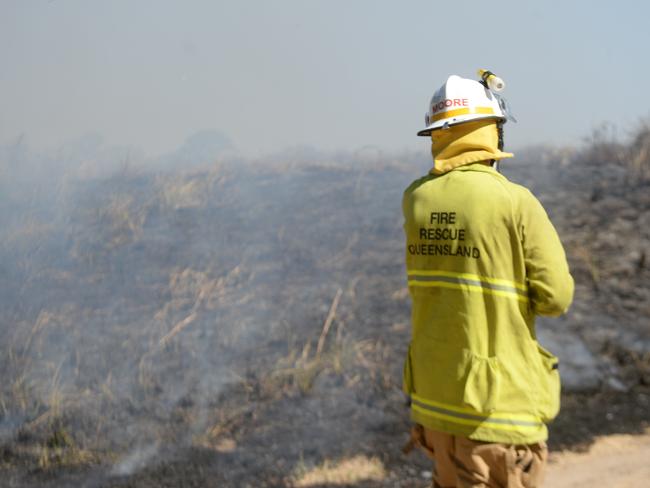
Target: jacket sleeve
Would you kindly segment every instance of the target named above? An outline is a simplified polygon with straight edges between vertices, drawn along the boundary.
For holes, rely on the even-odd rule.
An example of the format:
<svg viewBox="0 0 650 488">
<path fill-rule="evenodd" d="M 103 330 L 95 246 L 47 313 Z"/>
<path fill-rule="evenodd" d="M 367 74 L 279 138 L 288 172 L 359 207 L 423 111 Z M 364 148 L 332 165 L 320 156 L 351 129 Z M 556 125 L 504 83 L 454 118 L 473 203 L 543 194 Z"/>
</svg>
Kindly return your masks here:
<svg viewBox="0 0 650 488">
<path fill-rule="evenodd" d="M 536 315 L 557 316 L 566 312 L 572 302 L 574 289 L 574 282 L 569 270 L 564 250 L 557 233 L 540 202 L 527 190 L 526 196 L 521 203 L 522 220 L 521 227 L 525 265 L 530 298 L 533 311 Z"/>
</svg>

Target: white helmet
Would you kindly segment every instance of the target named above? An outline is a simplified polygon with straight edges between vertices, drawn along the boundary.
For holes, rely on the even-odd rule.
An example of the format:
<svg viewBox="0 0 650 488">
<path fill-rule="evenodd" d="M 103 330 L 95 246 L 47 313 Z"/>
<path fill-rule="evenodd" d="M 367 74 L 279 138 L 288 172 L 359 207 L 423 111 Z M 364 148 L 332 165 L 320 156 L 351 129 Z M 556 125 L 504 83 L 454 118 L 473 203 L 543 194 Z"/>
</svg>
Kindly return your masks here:
<svg viewBox="0 0 650 488">
<path fill-rule="evenodd" d="M 418 136 L 429 136 L 431 131 L 442 128 L 474 120 L 492 118 L 505 122 L 508 115 L 504 100 L 487 87 L 487 83 L 452 75 L 447 80 L 434 94 L 430 102 L 428 111 L 425 115 L 425 129 L 418 132 Z"/>
</svg>

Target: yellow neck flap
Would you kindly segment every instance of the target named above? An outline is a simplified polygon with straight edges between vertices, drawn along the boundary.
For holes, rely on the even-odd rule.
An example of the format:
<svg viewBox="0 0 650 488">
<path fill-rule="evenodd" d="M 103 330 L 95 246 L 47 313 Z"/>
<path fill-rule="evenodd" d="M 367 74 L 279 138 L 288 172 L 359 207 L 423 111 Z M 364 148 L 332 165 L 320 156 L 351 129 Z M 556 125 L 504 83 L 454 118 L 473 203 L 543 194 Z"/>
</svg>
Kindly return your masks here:
<svg viewBox="0 0 650 488">
<path fill-rule="evenodd" d="M 498 132 L 496 122 L 492 119 L 468 122 L 444 129 L 435 130 L 431 132 L 432 145 L 431 149 L 435 167 L 430 171 L 435 174 L 443 174 L 457 167 L 480 161 L 496 160 L 513 157 L 512 153 L 501 152 L 498 148 Z"/>
</svg>

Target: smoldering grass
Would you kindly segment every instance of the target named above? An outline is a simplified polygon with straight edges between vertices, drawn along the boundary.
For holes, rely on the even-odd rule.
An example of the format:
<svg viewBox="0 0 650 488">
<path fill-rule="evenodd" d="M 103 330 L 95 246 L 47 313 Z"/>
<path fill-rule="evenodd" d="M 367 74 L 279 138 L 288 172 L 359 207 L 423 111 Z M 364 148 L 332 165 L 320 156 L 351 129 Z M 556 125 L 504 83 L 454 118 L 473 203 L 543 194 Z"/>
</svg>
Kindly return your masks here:
<svg viewBox="0 0 650 488">
<path fill-rule="evenodd" d="M 115 476 L 127 476 L 132 474 L 138 470 L 143 468 L 155 457 L 159 450 L 159 446 L 154 443 L 143 446 L 140 446 L 133 449 L 125 456 L 115 464 L 111 470 L 111 474 Z"/>
<path fill-rule="evenodd" d="M 613 165 L 623 168 L 627 173 L 626 181 L 628 186 L 637 186 L 650 181 L 650 119 L 641 119 L 628 133 L 624 138 L 620 136 L 616 125 L 608 122 L 600 124 L 594 127 L 590 135 L 584 139 L 585 144 L 581 151 L 576 152 L 573 156 L 574 159 L 596 166 Z"/>
<path fill-rule="evenodd" d="M 41 445 L 37 447 L 38 463 L 39 468 L 46 471 L 63 467 L 77 467 L 91 464 L 95 464 L 99 462 L 99 458 L 98 454 L 84 449 L 77 445 L 72 436 L 59 421 L 54 421 L 50 426 L 50 434 Z"/>
<path fill-rule="evenodd" d="M 374 197 L 373 175 L 366 171 L 355 180 L 352 167 L 339 164 L 301 176 L 264 169 L 259 186 L 249 174 L 228 186 L 230 176 L 217 169 L 191 174 L 167 174 L 137 178 L 125 174 L 113 182 L 92 181 L 68 199 L 73 210 L 56 224 L 31 224 L 0 246 L 6 263 L 18 262 L 15 299 L 7 300 L 7 309 L 15 310 L 0 333 L 6 347 L 0 353 L 0 366 L 7 381 L 0 391 L 1 447 L 12 451 L 12 461 L 29 469 L 53 471 L 62 466 L 109 465 L 114 476 L 126 476 L 153 462 L 167 446 L 202 446 L 222 454 L 250 447 L 246 437 L 263 422 L 277 426 L 287 419 L 263 417 L 265 407 L 282 398 L 310 401 L 341 387 L 380 401 L 399 388 L 390 365 L 401 359 L 394 356 L 407 326 L 390 331 L 389 325 L 405 319 L 395 301 L 404 302 L 408 293 L 398 275 L 402 268 L 389 263 L 400 259 L 398 212 L 388 215 Z M 598 248 L 589 246 L 580 263 L 595 284 L 609 279 Z M 321 481 L 337 470 L 340 479 L 353 468 L 331 457 L 320 465 L 304 465 L 296 480 L 318 468 Z M 48 239 L 58 245 L 55 255 L 46 242 L 28 247 L 30 239 Z M 640 147 L 634 164 L 642 168 L 647 154 Z M 391 180 L 379 189 L 393 188 L 396 173 L 387 174 Z M 352 218 L 341 219 L 348 207 L 354 208 Z M 303 208 L 296 208 L 302 195 L 308 195 Z M 291 180 L 287 189 L 277 183 Z"/>
<path fill-rule="evenodd" d="M 267 319 L 278 295 L 264 290 L 265 302 L 261 302 L 252 279 L 267 272 L 266 283 L 276 283 L 277 263 L 259 263 L 266 247 L 237 261 L 221 253 L 210 253 L 210 263 L 176 251 L 179 241 L 190 247 L 191 211 L 218 213 L 225 202 L 236 203 L 237 193 L 221 192 L 226 176 L 219 170 L 189 175 L 174 174 L 153 180 L 124 173 L 110 182 L 87 181 L 80 185 L 80 197 L 65 196 L 71 213 L 55 224 L 24 232 L 8 242 L 25 265 L 15 272 L 25 274 L 21 299 L 30 306 L 17 309 L 18 324 L 0 332 L 10 345 L 0 358 L 11 388 L 2 389 L 2 420 L 14 424 L 5 440 L 26 464 L 46 470 L 98 461 L 109 462 L 121 454 L 128 453 L 114 467 L 115 474 L 127 474 L 150 462 L 157 454 L 157 446 L 178 441 L 185 442 L 198 431 L 209 431 L 213 447 L 218 451 L 231 450 L 237 441 L 232 435 L 251 414 L 250 408 L 226 409 L 219 407 L 223 383 L 206 384 L 205 377 L 220 376 L 228 383 L 237 381 L 224 372 L 229 367 L 227 349 L 239 350 Z M 273 398 L 275 384 L 289 394 L 309 394 L 315 379 L 325 373 L 344 374 L 356 354 L 351 344 L 342 344 L 343 320 L 333 310 L 326 328 L 314 323 L 314 333 L 321 332 L 321 339 L 302 342 L 296 351 L 279 358 L 269 374 L 243 381 L 250 394 Z M 22 253 L 21 244 L 35 235 L 61 244 L 55 259 L 46 252 L 44 261 L 35 260 L 31 251 Z M 257 218 L 252 209 L 233 216 L 233 225 L 240 225 L 238 218 Z M 357 240 L 352 239 L 336 257 L 348 257 Z M 161 260 L 149 262 L 138 250 L 143 248 Z M 298 246 L 298 240 L 289 238 L 308 259 L 311 250 Z M 241 317 L 241 309 L 253 309 L 249 317 Z M 131 450 L 134 441 L 140 439 L 140 447 Z M 243 375 L 241 364 L 231 368 Z M 47 279 L 43 286 L 37 284 L 44 275 Z"/>
<path fill-rule="evenodd" d="M 634 133 L 632 142 L 629 146 L 627 157 L 626 159 L 629 163 L 633 177 L 643 182 L 650 181 L 650 120 L 645 120 L 640 123 L 638 128 Z"/>
<path fill-rule="evenodd" d="M 387 477 L 387 472 L 381 460 L 375 457 L 368 457 L 361 455 L 350 457 L 335 462 L 328 460 L 323 461 L 320 465 L 312 467 L 307 466 L 304 462 L 298 464 L 294 470 L 291 486 L 297 488 L 313 487 L 334 485 L 347 486 L 362 482 L 375 481 L 377 482 L 382 481 Z"/>
</svg>

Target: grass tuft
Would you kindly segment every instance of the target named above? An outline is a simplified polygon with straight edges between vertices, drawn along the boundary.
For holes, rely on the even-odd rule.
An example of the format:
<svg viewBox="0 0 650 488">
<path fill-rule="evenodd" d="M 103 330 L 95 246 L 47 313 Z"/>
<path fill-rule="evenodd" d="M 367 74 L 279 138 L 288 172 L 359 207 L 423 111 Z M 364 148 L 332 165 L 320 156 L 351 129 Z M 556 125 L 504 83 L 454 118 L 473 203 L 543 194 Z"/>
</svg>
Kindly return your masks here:
<svg viewBox="0 0 650 488">
<path fill-rule="evenodd" d="M 333 463 L 326 460 L 322 464 L 309 470 L 303 463 L 298 465 L 294 478 L 293 486 L 297 488 L 327 485 L 345 485 L 352 484 L 364 481 L 381 481 L 385 479 L 386 475 L 386 471 L 382 462 L 376 457 L 369 458 L 363 455 L 359 455 Z"/>
</svg>

